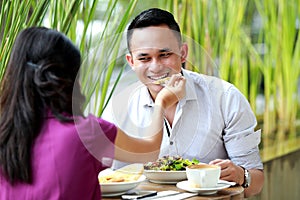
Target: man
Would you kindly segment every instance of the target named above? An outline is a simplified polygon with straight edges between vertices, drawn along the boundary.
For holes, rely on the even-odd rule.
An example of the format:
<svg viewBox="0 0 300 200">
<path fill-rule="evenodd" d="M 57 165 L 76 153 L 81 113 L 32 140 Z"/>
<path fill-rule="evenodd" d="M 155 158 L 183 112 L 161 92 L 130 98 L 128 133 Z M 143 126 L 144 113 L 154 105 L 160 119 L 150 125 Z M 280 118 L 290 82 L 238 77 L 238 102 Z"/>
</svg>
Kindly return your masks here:
<svg viewBox="0 0 300 200">
<path fill-rule="evenodd" d="M 136 74 L 140 82 L 117 94 L 111 101 L 112 110 L 110 119 L 128 133 L 143 138 L 143 131 L 151 122 L 151 115 L 153 108 L 153 103 L 157 95 L 165 85 L 159 83 L 169 77 L 182 75 L 186 79 L 185 92 L 185 98 L 179 97 L 179 102 L 165 110 L 164 117 L 165 126 L 163 140 L 161 145 L 159 157 L 167 155 L 178 155 L 189 159 L 196 158 L 203 162 L 222 166 L 221 179 L 235 182 L 245 187 L 245 196 L 248 197 L 257 194 L 261 191 L 264 179 L 263 172 L 263 165 L 260 158 L 258 145 L 260 141 L 260 131 L 255 131 L 256 119 L 247 100 L 236 87 L 229 83 L 214 77 L 196 73 L 186 70 L 182 67 L 187 60 L 188 46 L 182 42 L 180 29 L 172 14 L 166 11 L 154 8 L 141 13 L 129 24 L 127 35 L 127 43 L 129 52 L 126 56 L 126 60 Z"/>
</svg>

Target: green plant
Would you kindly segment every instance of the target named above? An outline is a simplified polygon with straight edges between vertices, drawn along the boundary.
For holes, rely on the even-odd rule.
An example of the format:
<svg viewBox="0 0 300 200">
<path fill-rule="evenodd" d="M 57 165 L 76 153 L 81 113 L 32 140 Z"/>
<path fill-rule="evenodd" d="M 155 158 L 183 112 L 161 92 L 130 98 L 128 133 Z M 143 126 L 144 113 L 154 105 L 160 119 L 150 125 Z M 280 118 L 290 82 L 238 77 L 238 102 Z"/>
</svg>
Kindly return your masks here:
<svg viewBox="0 0 300 200">
<path fill-rule="evenodd" d="M 24 28 L 30 26 L 40 26 L 43 22 L 47 10 L 49 6 L 50 0 L 44 0 L 36 1 L 32 0 L 26 1 L 12 0 L 10 1 L 1 1 L 0 4 L 1 8 L 0 13 L 0 25 L 1 31 L 0 36 L 1 42 L 0 47 L 1 51 L 0 56 L 0 80 L 1 80 L 5 71 L 5 68 L 8 62 L 9 58 L 9 54 L 11 50 L 13 43 L 18 33 Z"/>
<path fill-rule="evenodd" d="M 266 101 L 272 103 L 271 99 L 274 99 L 274 104 L 269 105 L 266 109 L 274 109 L 269 112 L 276 112 L 276 119 L 279 132 L 278 136 L 282 138 L 284 133 L 290 130 L 294 125 L 296 119 L 298 99 L 298 90 L 297 92 L 300 68 L 299 67 L 299 44 L 300 46 L 299 37 L 299 24 L 296 30 L 297 22 L 299 23 L 300 6 L 299 1 L 290 1 L 288 2 L 280 0 L 275 1 L 260 1 L 256 0 L 255 2 L 263 22 L 263 28 L 261 32 L 260 42 L 265 44 L 266 49 L 266 53 L 264 54 L 262 71 L 265 78 L 265 93 Z M 265 118 L 266 127 L 269 123 L 270 118 Z M 271 123 L 275 121 L 271 119 Z"/>
<path fill-rule="evenodd" d="M 2 79 L 9 57 L 13 42 L 18 33 L 23 29 L 30 26 L 46 26 L 65 33 L 72 41 L 78 45 L 82 55 L 83 61 L 80 79 L 83 92 L 87 98 L 86 106 L 87 111 L 100 116 L 108 101 L 113 89 L 109 92 L 108 88 L 111 82 L 112 74 L 114 70 L 118 67 L 116 62 L 119 56 L 119 50 L 122 34 L 138 0 L 130 0 L 125 8 L 118 7 L 118 0 L 95 0 L 91 1 L 77 0 L 68 0 L 64 1 L 54 0 L 51 1 L 47 0 L 29 0 L 25 1 L 15 0 L 0 2 L 1 10 L 0 18 L 1 36 L 0 71 L 0 79 Z M 97 27 L 97 33 L 95 36 L 92 27 L 96 19 L 95 17 L 98 7 L 103 8 L 104 12 L 99 15 L 102 21 L 106 25 L 103 27 Z M 92 107 L 87 106 L 90 102 L 93 95 L 95 96 Z M 79 29 L 81 23 L 83 29 Z M 120 77 L 122 69 L 119 74 Z"/>
<path fill-rule="evenodd" d="M 137 0 L 130 1 L 126 8 L 119 8 L 123 10 L 117 10 L 117 0 L 109 1 L 108 7 L 104 15 L 105 23 L 103 31 L 95 37 L 99 38 L 88 44 L 95 44 L 94 46 L 90 46 L 89 51 L 85 52 L 83 65 L 81 73 L 82 77 L 81 79 L 82 85 L 82 89 L 87 98 L 86 105 L 86 110 L 100 116 L 105 108 L 123 72 L 123 67 L 118 65 L 118 60 L 125 54 L 120 47 L 124 31 L 135 7 Z M 112 80 L 113 72 L 119 71 L 116 80 Z M 117 12 L 125 13 L 121 17 L 115 13 Z"/>
<path fill-rule="evenodd" d="M 49 28 L 54 28 L 65 33 L 79 46 L 83 59 L 80 79 L 83 93 L 88 97 L 85 105 L 86 111 L 101 116 L 123 72 L 122 59 L 124 52 L 121 45 L 123 33 L 132 14 L 149 7 L 160 7 L 171 11 L 180 24 L 185 40 L 190 46 L 187 67 L 192 70 L 207 74 L 216 75 L 236 85 L 248 99 L 258 118 L 263 120 L 258 127 L 263 129 L 264 139 L 273 138 L 276 134 L 279 140 L 288 136 L 295 138 L 295 134 L 285 134 L 294 129 L 294 125 L 299 116 L 298 83 L 300 71 L 300 33 L 299 29 L 300 11 L 300 2 L 296 0 L 291 0 L 287 2 L 283 0 L 246 0 L 240 1 L 230 0 L 226 1 L 212 0 L 165 0 L 155 1 L 121 0 L 68 0 L 64 1 L 54 0 L 28 0 L 24 1 L 16 0 L 0 2 L 1 51 L 0 56 L 0 80 L 3 76 L 13 42 L 18 32 L 22 29 L 29 26 L 38 26 L 46 24 Z M 257 98 L 260 94 L 264 99 L 264 107 L 260 110 L 257 105 Z M 103 21 L 103 26 L 94 26 L 97 20 Z M 112 77 L 116 72 L 116 80 Z M 83 28 L 79 29 L 81 23 Z M 268 143 L 265 139 L 264 145 Z"/>
<path fill-rule="evenodd" d="M 182 29 L 183 34 L 192 39 L 191 47 L 189 53 L 190 55 L 188 68 L 202 73 L 211 74 L 212 69 L 218 71 L 217 75 L 226 80 L 236 85 L 248 99 L 259 120 L 264 120 L 259 125 L 263 130 L 263 138 L 273 138 L 276 134 L 279 140 L 288 136 L 287 132 L 292 132 L 295 128 L 295 122 L 299 111 L 298 88 L 299 71 L 300 43 L 299 21 L 300 17 L 300 3 L 296 0 L 292 0 L 287 2 L 283 0 L 273 0 L 237 1 L 231 0 L 225 1 L 211 0 L 194 1 L 188 0 L 164 0 L 160 2 L 160 7 L 164 8 L 170 11 L 174 14 Z M 264 107 L 259 109 L 257 106 L 258 96 L 263 96 L 264 100 Z M 193 43 L 199 44 L 202 48 L 194 48 Z M 209 63 L 209 58 L 211 59 L 214 64 Z M 291 138 L 296 134 L 289 134 Z"/>
</svg>

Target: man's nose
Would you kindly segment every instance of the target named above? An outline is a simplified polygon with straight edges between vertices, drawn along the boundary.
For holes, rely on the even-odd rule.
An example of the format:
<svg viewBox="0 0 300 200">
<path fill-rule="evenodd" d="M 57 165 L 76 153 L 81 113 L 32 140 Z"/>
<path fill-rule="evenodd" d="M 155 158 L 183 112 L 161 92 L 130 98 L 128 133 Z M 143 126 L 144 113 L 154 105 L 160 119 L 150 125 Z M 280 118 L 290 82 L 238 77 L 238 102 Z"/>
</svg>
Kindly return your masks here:
<svg viewBox="0 0 300 200">
<path fill-rule="evenodd" d="M 151 61 L 149 68 L 150 70 L 155 72 L 156 71 L 162 70 L 161 69 L 163 66 L 161 62 L 157 59 L 152 59 L 152 63 Z"/>
</svg>

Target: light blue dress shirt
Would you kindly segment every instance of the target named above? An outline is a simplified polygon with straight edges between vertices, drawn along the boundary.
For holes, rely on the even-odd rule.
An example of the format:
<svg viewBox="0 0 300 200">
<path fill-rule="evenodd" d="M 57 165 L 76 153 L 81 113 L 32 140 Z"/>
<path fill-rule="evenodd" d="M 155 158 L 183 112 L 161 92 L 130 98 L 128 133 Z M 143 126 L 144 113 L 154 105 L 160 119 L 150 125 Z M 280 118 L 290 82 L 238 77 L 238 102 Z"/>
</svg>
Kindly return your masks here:
<svg viewBox="0 0 300 200">
<path fill-rule="evenodd" d="M 233 85 L 216 77 L 208 76 L 183 69 L 183 73 L 186 80 L 186 96 L 178 102 L 172 128 L 167 124 L 170 134 L 168 137 L 166 125 L 164 128 L 164 134 L 159 156 L 170 155 L 178 155 L 190 159 L 196 158 L 203 162 L 207 163 L 215 159 L 231 159 L 235 164 L 249 169 L 254 168 L 259 169 L 263 169 L 263 165 L 261 161 L 258 147 L 261 137 L 261 130 L 255 131 L 257 123 L 256 118 L 247 100 L 239 90 Z M 138 82 L 133 84 L 121 92 L 114 95 L 107 110 L 102 117 L 107 120 L 113 122 L 128 134 L 135 137 L 143 137 L 144 130 L 151 122 L 151 115 L 153 111 L 153 102 L 146 87 L 142 84 Z M 122 167 L 125 163 L 115 161 L 114 168 Z"/>
</svg>

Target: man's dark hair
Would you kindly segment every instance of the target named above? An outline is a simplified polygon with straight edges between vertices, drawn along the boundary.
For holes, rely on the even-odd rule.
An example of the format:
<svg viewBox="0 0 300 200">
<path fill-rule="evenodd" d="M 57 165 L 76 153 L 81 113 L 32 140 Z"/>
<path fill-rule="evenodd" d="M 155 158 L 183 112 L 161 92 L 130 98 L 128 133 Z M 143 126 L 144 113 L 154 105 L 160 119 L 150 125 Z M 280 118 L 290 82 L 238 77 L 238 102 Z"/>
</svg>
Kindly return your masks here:
<svg viewBox="0 0 300 200">
<path fill-rule="evenodd" d="M 133 29 L 153 26 L 166 25 L 172 30 L 173 30 L 179 43 L 181 43 L 181 33 L 180 28 L 174 17 L 170 12 L 156 8 L 152 8 L 142 12 L 137 16 L 136 16 L 130 24 L 127 30 L 127 46 L 130 52 L 130 41 L 133 33 Z"/>
</svg>

